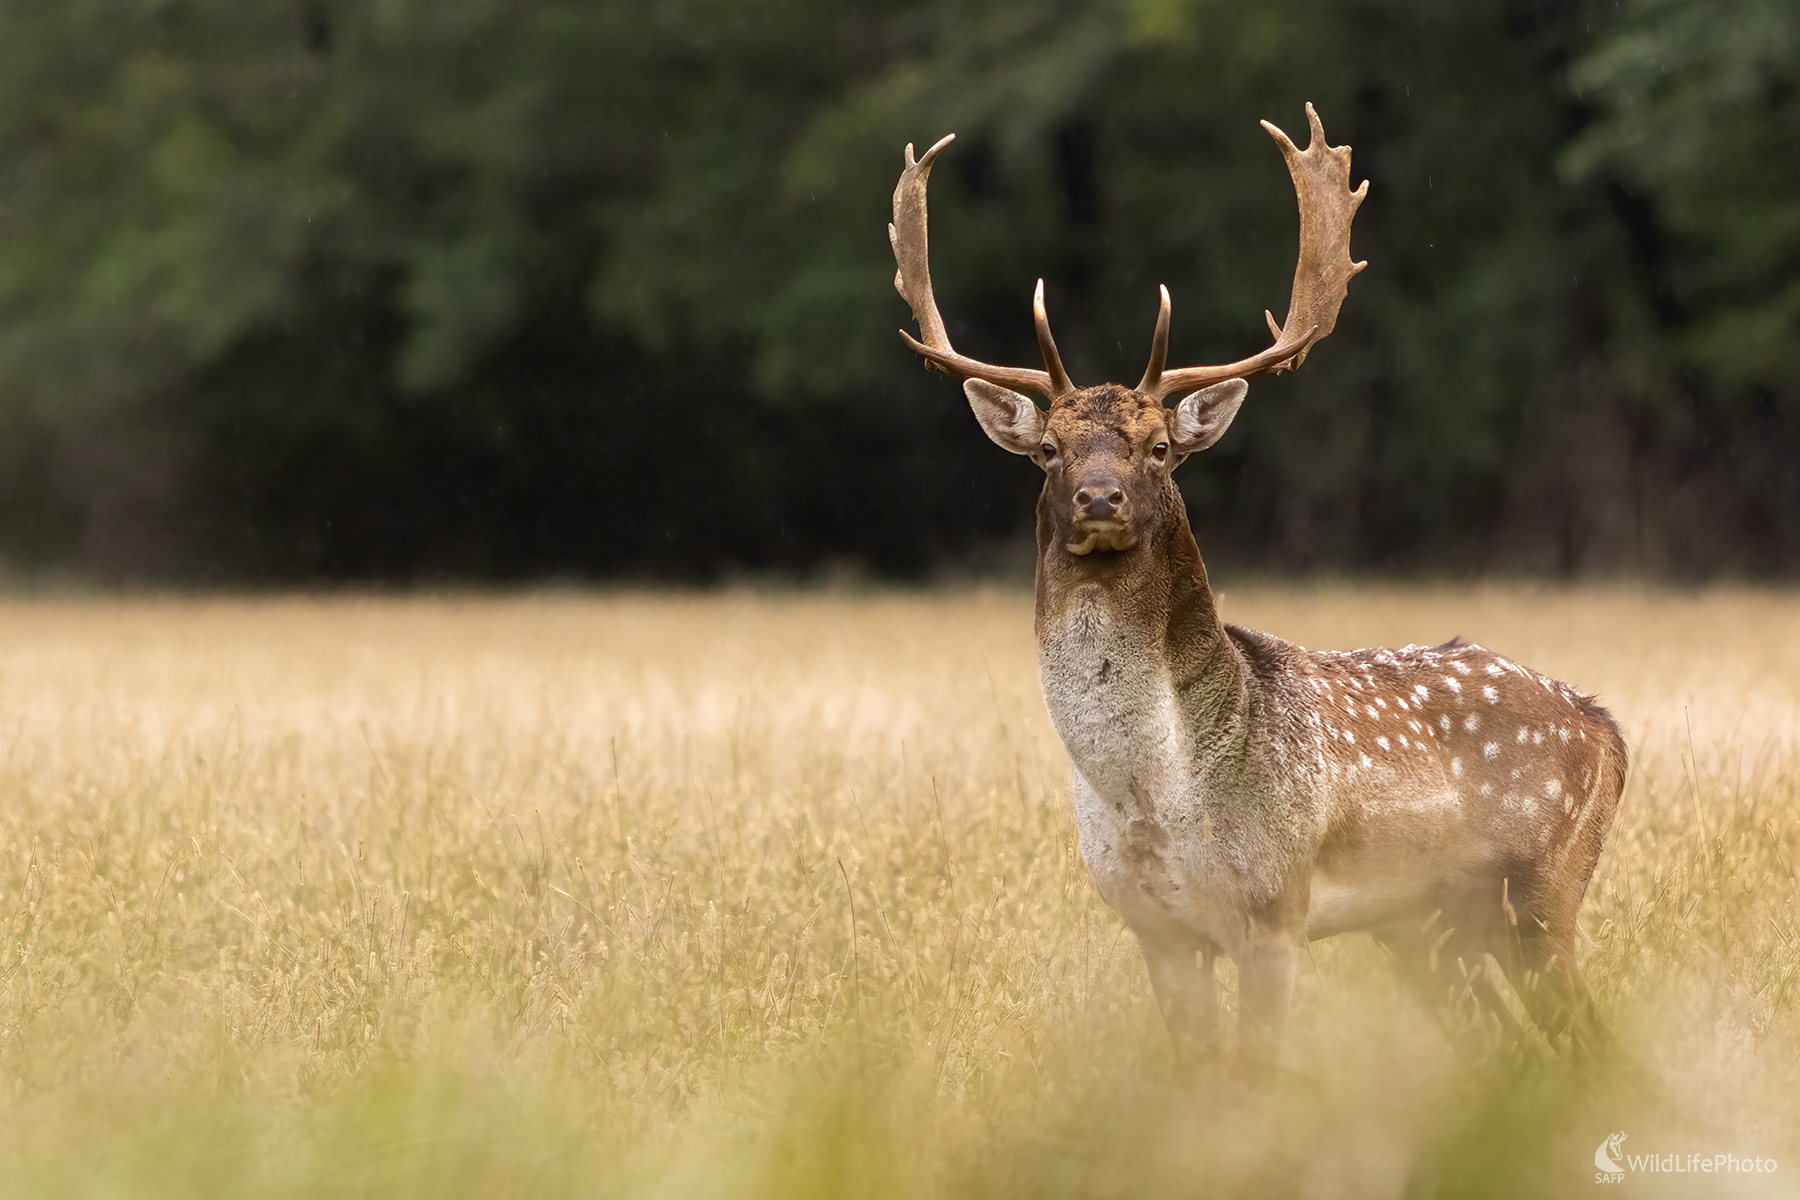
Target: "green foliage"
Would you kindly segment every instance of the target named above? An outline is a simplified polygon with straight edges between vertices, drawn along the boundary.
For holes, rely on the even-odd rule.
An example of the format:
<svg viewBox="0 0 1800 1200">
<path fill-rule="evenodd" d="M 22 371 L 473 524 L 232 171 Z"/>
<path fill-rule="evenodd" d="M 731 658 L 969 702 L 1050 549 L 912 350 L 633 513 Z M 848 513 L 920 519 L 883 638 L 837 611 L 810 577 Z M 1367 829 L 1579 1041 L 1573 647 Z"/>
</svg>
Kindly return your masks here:
<svg viewBox="0 0 1800 1200">
<path fill-rule="evenodd" d="M 1572 77 L 1579 92 L 1599 105 L 1603 115 L 1569 148 L 1564 160 L 1567 173 L 1577 179 L 1612 173 L 1653 202 L 1667 241 L 1651 264 L 1682 331 L 1678 350 L 1693 368 L 1728 385 L 1792 386 L 1800 373 L 1800 167 L 1790 150 L 1800 134 L 1800 11 L 1772 0 L 1738 0 L 1724 5 L 1660 0 L 1636 0 L 1616 32 L 1576 65 Z"/>
<path fill-rule="evenodd" d="M 882 230 L 903 144 L 959 134 L 933 186 L 934 280 L 958 347 L 990 360 L 1034 361 L 1027 297 L 1041 274 L 1064 353 L 1079 382 L 1136 378 L 1161 282 L 1174 292 L 1176 359 L 1233 359 L 1263 344 L 1262 309 L 1283 307 L 1294 237 L 1292 193 L 1257 118 L 1297 130 L 1309 99 L 1373 185 L 1353 249 L 1367 259 L 1336 335 L 1294 378 L 1258 385 L 1236 432 L 1185 482 L 1209 542 L 1271 566 L 1505 568 L 1564 572 L 1782 570 L 1800 548 L 1796 371 L 1800 241 L 1793 159 L 1800 19 L 1776 1 L 1587 3 L 1149 0 L 586 3 L 141 0 L 122 5 L 19 0 L 0 8 L 0 477 L 0 551 L 80 556 L 108 571 L 377 575 L 798 566 L 842 555 L 903 572 L 1028 527 L 1019 476 L 972 438 L 953 387 L 918 370 L 892 333 L 906 318 Z M 655 496 L 629 546 L 595 535 L 592 517 L 621 493 Z M 674 486 L 641 445 L 675 437 L 699 485 Z"/>
</svg>

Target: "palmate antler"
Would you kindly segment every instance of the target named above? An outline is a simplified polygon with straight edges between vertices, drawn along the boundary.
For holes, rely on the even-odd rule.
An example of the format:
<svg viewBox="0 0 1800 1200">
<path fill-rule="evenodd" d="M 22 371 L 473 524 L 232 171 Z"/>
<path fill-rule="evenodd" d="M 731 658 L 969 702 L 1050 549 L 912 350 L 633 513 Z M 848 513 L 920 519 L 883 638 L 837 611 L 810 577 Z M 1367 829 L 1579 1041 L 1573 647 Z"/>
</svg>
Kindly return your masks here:
<svg viewBox="0 0 1800 1200">
<path fill-rule="evenodd" d="M 906 145 L 904 170 L 893 196 L 894 221 L 887 228 L 897 264 L 896 289 L 909 302 L 924 339 L 923 343 L 901 330 L 906 344 L 948 373 L 983 379 L 1001 386 L 1033 390 L 1053 401 L 1074 389 L 1062 365 L 1049 329 L 1044 303 L 1042 279 L 1038 281 L 1033 304 L 1037 335 L 1046 370 L 997 366 L 962 356 L 954 351 L 934 300 L 929 273 L 926 190 L 930 170 L 938 154 L 955 138 L 954 134 L 943 137 L 915 162 L 913 144 Z"/>
<path fill-rule="evenodd" d="M 1276 125 L 1261 122 L 1280 147 L 1294 181 L 1300 214 L 1300 247 L 1287 321 L 1278 328 L 1271 314 L 1264 313 L 1276 342 L 1265 351 L 1234 363 L 1165 370 L 1171 306 L 1167 287 L 1163 287 L 1149 365 L 1136 390 L 1159 398 L 1223 381 L 1288 370 L 1301 364 L 1312 345 L 1331 333 L 1350 278 L 1366 267 L 1366 262 L 1351 262 L 1348 251 L 1351 223 L 1369 188 L 1366 180 L 1355 192 L 1349 189 L 1350 147 L 1329 147 L 1316 111 L 1307 103 L 1310 143 L 1302 153 Z M 1053 402 L 1075 388 L 1062 367 L 1048 324 L 1040 278 L 1032 307 L 1046 370 L 997 366 L 962 356 L 952 348 L 933 297 L 929 274 L 925 186 L 935 157 L 955 136 L 940 140 L 916 163 L 910 143 L 906 149 L 906 166 L 894 194 L 894 220 L 888 231 L 897 262 L 896 288 L 912 307 L 924 341 L 900 333 L 909 347 L 946 372 L 1037 392 Z"/>
<path fill-rule="evenodd" d="M 1276 343 L 1256 356 L 1228 364 L 1165 370 L 1171 301 L 1166 287 L 1161 288 L 1161 304 L 1148 367 L 1136 390 L 1161 398 L 1171 393 L 1204 387 L 1224 380 L 1285 371 L 1301 364 L 1312 346 L 1332 331 L 1350 279 L 1368 265 L 1350 260 L 1348 249 L 1352 219 L 1369 191 L 1367 179 L 1353 193 L 1349 188 L 1350 146 L 1329 147 L 1322 124 L 1310 102 L 1305 108 L 1310 128 L 1309 147 L 1302 153 L 1282 130 L 1265 120 L 1260 122 L 1280 146 L 1294 182 L 1300 214 L 1299 254 L 1286 323 L 1278 327 L 1268 311 L 1264 314 Z"/>
</svg>

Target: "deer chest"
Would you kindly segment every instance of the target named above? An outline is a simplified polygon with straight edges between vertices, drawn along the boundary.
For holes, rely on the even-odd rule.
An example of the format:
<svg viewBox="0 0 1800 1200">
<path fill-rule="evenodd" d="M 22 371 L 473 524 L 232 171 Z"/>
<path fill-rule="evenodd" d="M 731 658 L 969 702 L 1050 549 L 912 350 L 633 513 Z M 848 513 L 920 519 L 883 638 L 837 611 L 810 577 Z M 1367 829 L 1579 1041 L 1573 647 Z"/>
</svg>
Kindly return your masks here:
<svg viewBox="0 0 1800 1200">
<path fill-rule="evenodd" d="M 1190 936 L 1198 932 L 1226 945 L 1236 936 L 1237 918 L 1249 895 L 1266 889 L 1256 864 L 1268 861 L 1271 838 L 1259 828 L 1252 809 L 1232 801 L 1207 756 L 1206 731 L 1181 707 L 1166 661 L 1119 643 L 1104 620 L 1088 619 L 1063 638 L 1040 638 L 1040 668 L 1047 707 L 1075 769 L 1072 791 L 1083 856 L 1103 897 L 1139 934 L 1154 935 L 1164 926 Z"/>
</svg>

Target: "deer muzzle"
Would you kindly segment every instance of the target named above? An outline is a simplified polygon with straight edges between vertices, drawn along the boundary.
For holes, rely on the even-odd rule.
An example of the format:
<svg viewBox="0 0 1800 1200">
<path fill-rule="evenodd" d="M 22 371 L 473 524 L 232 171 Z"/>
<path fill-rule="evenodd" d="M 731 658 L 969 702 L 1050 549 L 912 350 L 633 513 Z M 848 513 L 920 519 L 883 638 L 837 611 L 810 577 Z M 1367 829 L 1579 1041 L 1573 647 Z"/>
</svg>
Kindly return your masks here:
<svg viewBox="0 0 1800 1200">
<path fill-rule="evenodd" d="M 1124 550 L 1135 544 L 1136 539 L 1131 530 L 1130 501 L 1118 479 L 1110 476 L 1088 477 L 1075 492 L 1072 499 L 1074 537 L 1065 548 L 1075 555 L 1086 555 L 1096 550 Z"/>
</svg>

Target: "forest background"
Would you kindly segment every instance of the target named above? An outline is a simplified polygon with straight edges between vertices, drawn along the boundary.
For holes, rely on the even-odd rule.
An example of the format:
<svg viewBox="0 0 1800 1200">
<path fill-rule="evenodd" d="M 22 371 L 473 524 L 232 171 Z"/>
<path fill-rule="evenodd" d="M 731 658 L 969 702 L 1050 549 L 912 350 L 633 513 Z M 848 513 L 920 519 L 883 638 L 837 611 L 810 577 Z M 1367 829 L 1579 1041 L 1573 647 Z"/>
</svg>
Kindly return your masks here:
<svg viewBox="0 0 1800 1200">
<path fill-rule="evenodd" d="M 619 578 L 694 580 L 849 570 L 893 577 L 1016 570 L 1029 537 L 1033 470 L 980 437 L 954 384 L 922 370 L 893 331 L 908 322 L 883 230 L 904 144 L 959 134 L 933 181 L 934 281 L 958 349 L 992 361 L 1034 362 L 1028 297 L 1042 274 L 1063 356 L 1080 383 L 1137 378 L 1163 283 L 1174 293 L 1174 361 L 1230 361 L 1265 345 L 1263 309 L 1284 310 L 1296 237 L 1293 192 L 1259 117 L 1303 136 L 1308 100 L 1372 186 L 1352 246 L 1366 260 L 1335 333 L 1296 374 L 1258 384 L 1230 436 L 1182 476 L 1207 554 L 1262 571 L 1792 578 L 1800 566 L 1800 12 L 1789 0 L 1084 0 L 913 0 L 879 5 L 828 0 L 3 0 L 0 20 L 0 572 L 202 584 Z"/>
</svg>

